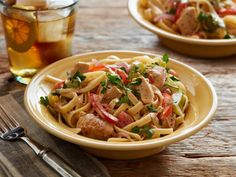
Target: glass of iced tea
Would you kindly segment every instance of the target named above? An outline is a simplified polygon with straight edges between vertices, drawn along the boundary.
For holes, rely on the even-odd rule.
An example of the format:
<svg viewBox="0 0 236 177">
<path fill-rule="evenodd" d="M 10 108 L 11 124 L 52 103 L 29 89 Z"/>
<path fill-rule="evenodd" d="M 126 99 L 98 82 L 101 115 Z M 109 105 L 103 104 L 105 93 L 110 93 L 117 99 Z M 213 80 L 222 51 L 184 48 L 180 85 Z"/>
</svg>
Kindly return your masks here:
<svg viewBox="0 0 236 177">
<path fill-rule="evenodd" d="M 72 53 L 72 39 L 75 26 L 75 22 L 78 0 L 0 0 L 0 9 L 5 37 L 10 66 L 10 70 L 18 81 L 25 84 L 28 84 L 32 76 L 39 70 L 51 63 L 58 60 L 71 55 Z"/>
</svg>

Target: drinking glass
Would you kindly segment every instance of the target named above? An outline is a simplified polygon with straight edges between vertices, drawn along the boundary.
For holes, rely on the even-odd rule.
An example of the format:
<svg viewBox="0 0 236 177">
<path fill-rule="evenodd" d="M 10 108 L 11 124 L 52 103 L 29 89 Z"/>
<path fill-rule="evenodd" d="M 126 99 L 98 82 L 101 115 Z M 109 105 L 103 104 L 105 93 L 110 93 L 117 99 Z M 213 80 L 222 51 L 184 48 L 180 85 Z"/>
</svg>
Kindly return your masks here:
<svg viewBox="0 0 236 177">
<path fill-rule="evenodd" d="M 32 76 L 38 71 L 47 65 L 58 60 L 71 55 L 72 53 L 72 39 L 74 31 L 78 0 L 36 0 L 38 1 L 30 0 L 0 0 L 0 10 L 2 19 L 2 23 L 5 35 L 5 38 L 9 60 L 10 70 L 14 75 L 16 80 L 24 84 L 28 84 Z"/>
</svg>

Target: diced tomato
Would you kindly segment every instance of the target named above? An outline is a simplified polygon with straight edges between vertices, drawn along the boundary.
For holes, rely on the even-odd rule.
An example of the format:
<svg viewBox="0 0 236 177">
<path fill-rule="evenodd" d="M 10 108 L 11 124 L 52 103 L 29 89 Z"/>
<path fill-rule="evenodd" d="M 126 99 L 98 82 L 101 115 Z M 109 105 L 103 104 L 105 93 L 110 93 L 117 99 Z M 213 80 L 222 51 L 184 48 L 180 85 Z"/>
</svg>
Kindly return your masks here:
<svg viewBox="0 0 236 177">
<path fill-rule="evenodd" d="M 114 116 L 107 112 L 99 101 L 99 99 L 98 95 L 94 94 L 91 93 L 89 96 L 90 103 L 91 103 L 94 109 L 98 114 L 101 118 L 112 124 L 116 124 L 119 120 Z"/>
<path fill-rule="evenodd" d="M 226 16 L 227 15 L 236 15 L 236 9 L 220 9 L 220 10 L 216 12 L 222 17 Z"/>
<path fill-rule="evenodd" d="M 121 78 L 125 84 L 128 83 L 128 75 L 122 70 L 121 69 L 117 69 L 116 73 L 117 71 L 117 73 Z"/>
<path fill-rule="evenodd" d="M 103 70 L 105 69 L 105 65 L 101 64 L 102 65 L 91 66 L 89 69 L 90 73 L 91 72 Z"/>
<path fill-rule="evenodd" d="M 58 89 L 63 88 L 63 87 L 65 83 L 65 81 L 60 81 L 62 82 L 59 82 L 54 85 L 54 89 Z"/>
<path fill-rule="evenodd" d="M 122 128 L 131 123 L 134 122 L 133 118 L 128 114 L 127 113 L 123 111 L 124 112 L 122 112 L 116 117 L 120 120 L 119 121 L 116 125 L 121 128 Z"/>
<path fill-rule="evenodd" d="M 181 14 L 183 10 L 187 7 L 187 3 L 179 3 L 177 7 L 177 9 L 175 15 L 175 21 L 177 21 Z"/>
<path fill-rule="evenodd" d="M 172 115 L 173 111 L 173 101 L 171 95 L 165 92 L 165 93 L 162 94 L 164 98 L 163 97 L 163 101 L 162 106 L 164 110 L 163 111 L 161 115 L 160 119 L 167 119 Z"/>
</svg>

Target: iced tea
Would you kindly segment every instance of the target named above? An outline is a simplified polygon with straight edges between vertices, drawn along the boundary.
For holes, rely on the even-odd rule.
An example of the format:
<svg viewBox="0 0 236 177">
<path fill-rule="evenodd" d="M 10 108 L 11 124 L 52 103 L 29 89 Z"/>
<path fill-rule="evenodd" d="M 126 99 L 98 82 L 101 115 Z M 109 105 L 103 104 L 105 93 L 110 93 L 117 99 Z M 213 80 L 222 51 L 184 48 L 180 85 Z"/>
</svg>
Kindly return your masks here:
<svg viewBox="0 0 236 177">
<path fill-rule="evenodd" d="M 20 1 L 29 2 L 26 4 L 17 4 L 18 1 L 12 2 L 6 6 L 1 1 L 1 13 L 6 42 L 10 65 L 11 72 L 15 75 L 17 80 L 23 83 L 28 83 L 30 79 L 38 70 L 51 63 L 60 59 L 71 55 L 72 46 L 72 38 L 75 25 L 76 9 L 77 11 L 76 5 L 77 1 L 72 0 L 71 4 L 63 8 L 62 7 L 53 9 L 49 9 L 46 3 L 49 1 L 38 1 L 41 3 L 36 5 L 35 1 L 22 0 Z"/>
</svg>

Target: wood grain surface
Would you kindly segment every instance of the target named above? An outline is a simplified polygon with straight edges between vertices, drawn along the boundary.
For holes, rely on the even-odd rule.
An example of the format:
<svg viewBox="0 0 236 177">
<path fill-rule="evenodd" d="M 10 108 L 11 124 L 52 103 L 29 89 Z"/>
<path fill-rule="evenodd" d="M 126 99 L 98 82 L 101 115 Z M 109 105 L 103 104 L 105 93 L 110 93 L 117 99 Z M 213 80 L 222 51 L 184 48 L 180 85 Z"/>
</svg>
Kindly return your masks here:
<svg viewBox="0 0 236 177">
<path fill-rule="evenodd" d="M 73 44 L 73 54 L 102 50 L 121 49 L 143 51 L 162 54 L 167 53 L 173 58 L 181 61 L 195 68 L 204 74 L 213 84 L 216 89 L 218 96 L 218 109 L 213 119 L 209 125 L 201 131 L 192 137 L 170 146 L 162 153 L 144 159 L 124 161 L 117 161 L 100 159 L 108 169 L 111 175 L 115 177 L 129 177 L 176 176 L 207 176 L 211 177 L 226 176 L 236 176 L 236 56 L 226 58 L 210 59 L 209 60 L 189 57 L 176 53 L 166 48 L 159 43 L 157 36 L 140 27 L 130 16 L 127 9 L 127 0 L 81 0 L 77 21 L 77 27 Z M 8 69 L 8 62 L 3 32 L 1 27 L 0 32 L 0 92 L 3 92 L 18 89 L 25 89 L 25 86 L 17 83 L 11 79 L 11 75 Z"/>
</svg>

